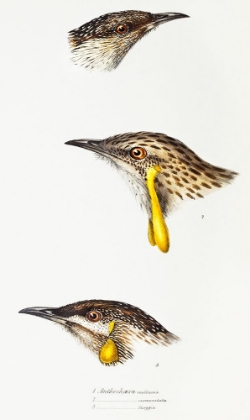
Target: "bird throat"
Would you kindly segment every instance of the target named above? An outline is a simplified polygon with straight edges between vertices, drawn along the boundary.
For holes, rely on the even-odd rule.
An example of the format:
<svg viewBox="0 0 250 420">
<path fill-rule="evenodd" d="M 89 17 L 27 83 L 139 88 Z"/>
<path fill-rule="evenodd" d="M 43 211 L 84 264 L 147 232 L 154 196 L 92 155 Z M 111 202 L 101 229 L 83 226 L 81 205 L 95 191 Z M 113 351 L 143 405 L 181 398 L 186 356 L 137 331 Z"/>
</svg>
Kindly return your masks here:
<svg viewBox="0 0 250 420">
<path fill-rule="evenodd" d="M 147 172 L 147 176 L 146 183 L 151 201 L 151 205 L 152 217 L 149 221 L 148 228 L 148 236 L 150 244 L 153 246 L 157 245 L 160 250 L 165 253 L 168 252 L 170 244 L 169 232 L 164 219 L 162 211 L 157 194 L 155 188 L 155 180 L 157 176 L 161 171 L 161 169 L 157 164 L 156 166 L 149 168 Z"/>
<path fill-rule="evenodd" d="M 106 342 L 102 347 L 99 354 L 100 361 L 105 364 L 110 364 L 118 361 L 119 359 L 118 350 L 117 346 L 113 340 L 109 338 Z M 111 321 L 109 324 L 109 334 L 111 334 L 113 330 L 115 325 L 115 321 Z"/>
</svg>

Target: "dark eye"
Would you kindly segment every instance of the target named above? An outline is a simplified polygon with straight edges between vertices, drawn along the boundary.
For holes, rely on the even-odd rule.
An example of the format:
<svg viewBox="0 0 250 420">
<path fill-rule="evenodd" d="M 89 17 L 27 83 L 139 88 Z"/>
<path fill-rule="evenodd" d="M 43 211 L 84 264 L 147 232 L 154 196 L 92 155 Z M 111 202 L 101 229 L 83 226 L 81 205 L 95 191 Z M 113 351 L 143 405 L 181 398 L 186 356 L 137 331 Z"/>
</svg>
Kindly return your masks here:
<svg viewBox="0 0 250 420">
<path fill-rule="evenodd" d="M 86 314 L 87 319 L 92 322 L 97 322 L 102 318 L 102 314 L 100 312 L 96 311 L 91 311 Z"/>
<path fill-rule="evenodd" d="M 127 33 L 129 29 L 128 25 L 124 24 L 120 24 L 115 28 L 117 29 L 115 29 L 118 34 L 123 35 Z"/>
<path fill-rule="evenodd" d="M 140 160 L 145 158 L 147 154 L 146 150 L 143 148 L 139 147 L 135 147 L 130 150 L 130 156 L 135 159 Z"/>
</svg>

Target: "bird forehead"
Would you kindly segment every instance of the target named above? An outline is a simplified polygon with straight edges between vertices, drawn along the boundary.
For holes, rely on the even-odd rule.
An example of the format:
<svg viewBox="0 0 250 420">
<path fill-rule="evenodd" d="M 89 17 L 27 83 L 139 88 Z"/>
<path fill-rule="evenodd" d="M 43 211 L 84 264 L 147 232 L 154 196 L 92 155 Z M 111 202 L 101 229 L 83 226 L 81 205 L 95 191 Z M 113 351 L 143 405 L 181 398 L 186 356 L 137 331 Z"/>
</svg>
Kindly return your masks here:
<svg viewBox="0 0 250 420">
<path fill-rule="evenodd" d="M 82 25 L 81 29 L 82 35 L 86 34 L 87 35 L 107 36 L 111 31 L 112 35 L 115 27 L 120 23 L 125 23 L 129 25 L 134 29 L 139 27 L 144 24 L 152 22 L 152 14 L 150 13 L 138 11 L 125 11 L 123 12 L 118 12 L 114 13 L 106 14 L 94 19 L 86 24 Z"/>
<path fill-rule="evenodd" d="M 122 21 L 133 24 L 142 24 L 152 20 L 153 17 L 151 13 L 139 11 L 135 11 L 131 10 L 133 11 L 125 11 L 112 13 L 103 15 L 98 18 L 94 19 L 93 22 L 95 21 L 96 26 L 99 26 L 100 24 L 113 25 Z"/>
<path fill-rule="evenodd" d="M 105 140 L 103 141 L 107 144 L 118 145 L 122 147 L 133 146 L 142 146 L 148 147 L 152 145 L 157 145 L 160 149 L 161 145 L 163 145 L 168 143 L 168 138 L 166 135 L 159 133 L 141 132 L 137 132 L 139 133 L 128 133 L 117 135 L 116 135 Z"/>
<path fill-rule="evenodd" d="M 116 141 L 108 143 L 107 142 L 107 146 L 110 146 L 115 148 L 119 150 L 129 151 L 130 150 L 135 147 L 137 147 L 141 146 L 140 142 L 134 141 L 128 141 L 124 140 L 122 141 L 116 142 Z"/>
<path fill-rule="evenodd" d="M 119 151 L 129 152 L 132 149 L 137 147 L 145 149 L 148 153 L 150 155 L 154 155 L 152 156 L 158 155 L 162 152 L 164 151 L 164 144 L 152 139 L 148 138 L 121 138 L 123 139 L 118 138 L 114 138 L 106 141 L 104 144 L 107 148 L 112 148 Z"/>
<path fill-rule="evenodd" d="M 123 311 L 119 305 L 115 306 L 104 301 L 100 300 L 100 301 L 91 300 L 89 301 L 85 301 L 79 302 L 62 307 L 57 309 L 57 313 L 72 321 L 74 316 L 76 321 L 77 320 L 83 323 L 87 322 L 87 323 L 91 322 L 86 317 L 87 314 L 94 311 L 99 312 L 102 316 L 101 320 L 98 322 L 107 323 L 107 324 L 111 321 Z"/>
</svg>

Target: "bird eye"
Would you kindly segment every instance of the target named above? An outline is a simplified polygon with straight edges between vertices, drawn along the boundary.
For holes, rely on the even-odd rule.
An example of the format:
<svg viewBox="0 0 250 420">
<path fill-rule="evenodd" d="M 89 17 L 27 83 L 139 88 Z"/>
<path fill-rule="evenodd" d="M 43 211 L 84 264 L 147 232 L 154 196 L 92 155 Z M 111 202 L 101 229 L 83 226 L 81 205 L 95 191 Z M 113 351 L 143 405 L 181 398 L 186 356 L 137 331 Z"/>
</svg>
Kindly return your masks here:
<svg viewBox="0 0 250 420">
<path fill-rule="evenodd" d="M 92 322 L 97 322 L 102 318 L 102 314 L 100 312 L 96 311 L 91 311 L 86 314 L 87 319 Z"/>
<path fill-rule="evenodd" d="M 117 29 L 115 29 L 117 33 L 121 35 L 125 35 L 128 31 L 129 29 L 128 25 L 124 24 L 120 24 L 115 28 Z"/>
<path fill-rule="evenodd" d="M 135 159 L 140 160 L 144 159 L 146 157 L 147 153 L 145 149 L 140 147 L 135 147 L 130 150 L 130 156 Z"/>
</svg>

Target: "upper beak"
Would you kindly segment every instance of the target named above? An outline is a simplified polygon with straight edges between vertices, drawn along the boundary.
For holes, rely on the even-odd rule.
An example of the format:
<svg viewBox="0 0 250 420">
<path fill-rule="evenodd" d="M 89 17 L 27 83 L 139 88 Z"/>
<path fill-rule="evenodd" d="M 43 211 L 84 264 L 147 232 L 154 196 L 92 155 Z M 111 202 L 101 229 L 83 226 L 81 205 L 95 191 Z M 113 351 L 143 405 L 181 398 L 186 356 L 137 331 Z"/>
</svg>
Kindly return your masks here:
<svg viewBox="0 0 250 420">
<path fill-rule="evenodd" d="M 25 308 L 19 311 L 19 313 L 23 313 L 32 315 L 40 317 L 63 325 L 66 325 L 70 322 L 64 318 L 59 316 L 54 313 L 54 309 L 56 309 L 57 308 L 45 307 L 28 307 L 30 308 Z"/>
<path fill-rule="evenodd" d="M 67 145 L 71 145 L 86 149 L 96 153 L 102 156 L 103 156 L 111 158 L 111 155 L 104 149 L 102 140 L 90 140 L 78 139 L 76 140 L 71 140 L 66 142 L 65 144 Z"/>
<path fill-rule="evenodd" d="M 153 23 L 155 24 L 153 25 L 157 25 L 168 22 L 172 20 L 183 18 L 188 18 L 189 16 L 185 14 L 179 13 L 174 13 L 169 12 L 165 13 L 154 14 L 155 19 Z"/>
<path fill-rule="evenodd" d="M 79 147 L 96 152 L 99 152 L 100 148 L 100 141 L 90 140 L 79 139 L 77 140 L 71 140 L 64 143 L 67 145 L 73 145 Z"/>
</svg>

